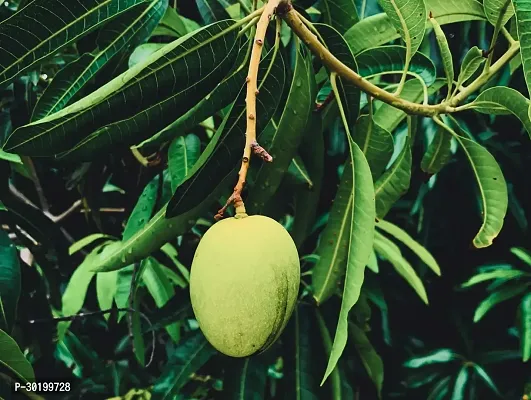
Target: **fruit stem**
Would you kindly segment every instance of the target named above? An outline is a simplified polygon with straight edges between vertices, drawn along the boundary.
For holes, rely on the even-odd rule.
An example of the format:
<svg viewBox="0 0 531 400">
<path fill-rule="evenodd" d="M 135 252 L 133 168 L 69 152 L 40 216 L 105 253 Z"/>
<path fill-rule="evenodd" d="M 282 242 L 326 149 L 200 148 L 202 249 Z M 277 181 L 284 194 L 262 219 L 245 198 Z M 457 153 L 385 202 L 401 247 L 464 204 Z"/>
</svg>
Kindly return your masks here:
<svg viewBox="0 0 531 400">
<path fill-rule="evenodd" d="M 215 217 L 216 220 L 222 219 L 225 210 L 230 204 L 234 204 L 237 216 L 242 216 L 246 215 L 245 206 L 241 196 L 244 187 L 252 153 L 256 154 L 266 162 L 272 162 L 272 158 L 263 147 L 259 145 L 256 139 L 256 97 L 258 94 L 258 72 L 262 51 L 269 22 L 275 13 L 277 7 L 281 0 L 269 0 L 264 8 L 256 27 L 256 31 L 250 59 L 248 75 L 246 79 L 247 86 L 246 103 L 246 114 L 247 118 L 246 139 L 238 180 L 232 194 L 227 201 L 223 208 L 219 210 Z"/>
</svg>

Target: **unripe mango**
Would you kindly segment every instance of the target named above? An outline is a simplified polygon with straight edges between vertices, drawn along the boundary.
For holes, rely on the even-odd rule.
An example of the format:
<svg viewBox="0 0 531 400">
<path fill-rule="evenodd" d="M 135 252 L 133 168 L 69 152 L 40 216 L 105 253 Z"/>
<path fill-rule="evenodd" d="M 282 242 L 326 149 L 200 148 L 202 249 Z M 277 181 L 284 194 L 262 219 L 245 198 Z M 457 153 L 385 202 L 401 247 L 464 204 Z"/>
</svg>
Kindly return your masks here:
<svg viewBox="0 0 531 400">
<path fill-rule="evenodd" d="M 193 259 L 190 278 L 190 293 L 193 310 L 201 330 L 209 342 L 220 352 L 233 357 L 245 357 L 255 353 L 264 351 L 276 341 L 285 327 L 293 311 L 298 296 L 300 277 L 300 264 L 297 249 L 290 235 L 282 225 L 269 217 L 254 215 L 250 216 L 226 218 L 214 224 L 201 239 Z"/>
</svg>

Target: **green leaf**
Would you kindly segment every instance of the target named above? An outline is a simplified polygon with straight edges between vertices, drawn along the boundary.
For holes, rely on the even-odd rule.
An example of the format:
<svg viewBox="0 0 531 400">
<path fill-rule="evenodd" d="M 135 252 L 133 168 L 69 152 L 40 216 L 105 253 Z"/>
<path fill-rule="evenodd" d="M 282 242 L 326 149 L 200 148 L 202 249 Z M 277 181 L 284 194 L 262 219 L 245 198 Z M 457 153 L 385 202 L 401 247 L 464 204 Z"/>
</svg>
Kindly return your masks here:
<svg viewBox="0 0 531 400">
<path fill-rule="evenodd" d="M 457 87 L 459 87 L 464 84 L 467 80 L 471 78 L 481 65 L 485 62 L 486 59 L 483 55 L 483 51 L 476 46 L 472 46 L 466 54 L 461 64 L 460 71 L 458 78 Z"/>
<path fill-rule="evenodd" d="M 369 78 L 377 75 L 394 73 L 397 74 L 402 74 L 406 64 L 406 47 L 395 45 L 389 45 L 387 46 L 381 46 L 365 50 L 355 56 L 359 70 L 359 74 L 365 78 Z M 421 77 L 427 86 L 433 85 L 437 77 L 435 66 L 429 57 L 417 51 L 412 57 L 408 71 L 409 73 L 413 73 Z"/>
<path fill-rule="evenodd" d="M 465 392 L 466 386 L 468 382 L 469 376 L 469 366 L 466 364 L 462 366 L 456 379 L 453 390 L 451 400 L 465 400 Z"/>
<path fill-rule="evenodd" d="M 351 165 L 345 166 L 352 169 L 353 179 L 352 205 L 350 229 L 350 236 L 348 244 L 348 255 L 341 306 L 337 327 L 326 371 L 321 385 L 333 371 L 346 345 L 348 334 L 348 313 L 358 300 L 363 282 L 365 267 L 370 257 L 374 237 L 375 217 L 374 195 L 371 171 L 363 153 L 356 144 L 348 137 L 350 148 Z"/>
<path fill-rule="evenodd" d="M 429 365 L 443 363 L 447 363 L 459 359 L 459 356 L 453 350 L 449 349 L 439 349 L 424 356 L 412 358 L 405 362 L 404 366 L 408 368 L 420 368 Z"/>
<path fill-rule="evenodd" d="M 400 276 L 402 276 L 415 291 L 424 303 L 428 305 L 428 297 L 424 285 L 415 270 L 406 259 L 404 259 L 399 248 L 393 242 L 376 231 L 374 244 L 374 248 L 377 253 L 391 263 Z"/>
<path fill-rule="evenodd" d="M 223 398 L 229 400 L 259 400 L 264 399 L 265 395 L 268 367 L 264 359 L 264 355 L 258 355 L 241 359 L 233 359 L 229 361 L 227 366 L 230 372 L 223 381 Z"/>
<path fill-rule="evenodd" d="M 207 25 L 221 20 L 230 19 L 230 16 L 219 2 L 218 0 L 196 0 L 196 3 L 203 22 Z"/>
<path fill-rule="evenodd" d="M 525 274 L 519 270 L 495 270 L 491 271 L 477 274 L 461 285 L 462 288 L 470 287 L 479 283 L 484 282 L 489 280 L 498 279 L 505 281 L 517 278 Z"/>
<path fill-rule="evenodd" d="M 7 369 L 14 377 L 23 382 L 35 382 L 35 377 L 33 369 L 29 361 L 24 356 L 15 340 L 9 336 L 6 332 L 0 329 L 0 366 Z"/>
<path fill-rule="evenodd" d="M 17 249 L 10 239 L 7 233 L 0 229 L 0 329 L 8 332 L 12 329 L 16 316 L 18 303 L 21 293 L 21 273 Z"/>
<path fill-rule="evenodd" d="M 512 247 L 510 250 L 512 254 L 519 258 L 521 260 L 528 265 L 531 266 L 531 255 L 527 250 L 520 248 L 516 247 Z"/>
<path fill-rule="evenodd" d="M 521 294 L 526 292 L 531 285 L 531 283 L 514 282 L 509 282 L 503 286 L 498 290 L 492 293 L 479 304 L 475 311 L 474 318 L 475 323 L 479 322 L 485 315 L 489 311 L 495 306 L 500 303 L 511 299 Z"/>
<path fill-rule="evenodd" d="M 444 32 L 435 18 L 430 17 L 429 19 L 433 27 L 434 32 L 439 48 L 440 53 L 442 60 L 447 82 L 448 90 L 448 99 L 451 94 L 454 78 L 454 71 L 453 60 L 451 52 Z"/>
<path fill-rule="evenodd" d="M 396 201 L 404 194 L 408 191 L 411 177 L 411 171 L 412 157 L 409 137 L 407 137 L 403 148 L 394 162 L 391 166 L 374 184 L 376 208 L 376 214 L 379 219 L 383 219 Z"/>
<path fill-rule="evenodd" d="M 451 159 L 452 155 L 451 149 L 452 137 L 446 130 L 441 127 L 438 127 L 431 142 L 429 144 L 423 156 L 421 163 L 421 169 L 428 174 L 437 174 L 448 162 Z"/>
<path fill-rule="evenodd" d="M 135 6 L 148 0 L 127 0 L 116 3 L 111 0 L 83 0 L 83 4 L 79 2 L 73 6 L 60 0 L 35 0 L 10 17 L 0 23 L 0 36 L 17 39 L 2 42 L 0 49 L 0 85 L 5 85 L 11 81 L 17 76 L 31 67 L 35 67 L 49 57 L 54 55 L 68 45 L 75 42 L 99 26 Z"/>
<path fill-rule="evenodd" d="M 503 17 L 501 21 L 501 27 L 505 26 L 506 23 L 511 19 L 515 12 L 515 10 L 511 0 L 484 0 L 483 4 L 484 8 L 485 14 L 488 20 L 492 25 L 497 26 L 498 21 L 501 13 L 503 12 Z"/>
<path fill-rule="evenodd" d="M 44 156 L 54 156 L 79 160 L 92 158 L 95 153 L 114 145 L 129 145 L 137 143 L 167 125 L 177 117 L 185 112 L 212 90 L 229 71 L 239 50 L 234 21 L 224 21 L 209 26 L 166 45 L 143 62 L 128 70 L 86 97 L 50 116 L 19 128 L 12 133 L 3 147 L 7 150 L 15 150 L 18 154 Z"/>
<path fill-rule="evenodd" d="M 147 39 L 162 17 L 168 5 L 167 0 L 152 0 L 148 3 L 144 3 L 125 12 L 120 15 L 110 23 L 106 24 L 99 32 L 97 40 L 97 48 L 94 52 L 82 54 L 79 58 L 65 66 L 62 70 L 57 73 L 36 104 L 32 116 L 32 121 L 36 121 L 64 108 L 74 96 L 89 81 L 117 54 L 129 46 L 134 47 Z"/>
<path fill-rule="evenodd" d="M 511 113 L 521 121 L 529 135 L 531 138 L 531 121 L 528 114 L 528 111 L 530 104 L 529 100 L 516 90 L 508 87 L 497 86 L 484 90 L 470 105 L 470 107 L 481 113 L 493 115 L 506 115 Z"/>
<path fill-rule="evenodd" d="M 340 184 L 330 211 L 327 224 L 320 236 L 318 245 L 315 253 L 319 256 L 319 260 L 314 266 L 312 270 L 312 279 L 313 297 L 318 305 L 322 304 L 336 292 L 341 279 L 345 273 L 346 264 L 348 257 L 351 232 L 353 198 L 352 193 L 354 182 L 352 168 L 348 165 L 346 165 L 341 178 Z"/>
<path fill-rule="evenodd" d="M 391 235 L 395 238 L 400 241 L 414 252 L 429 268 L 439 276 L 441 275 L 440 267 L 437 262 L 428 250 L 416 241 L 406 232 L 399 227 L 389 222 L 384 220 L 377 221 L 376 227 Z"/>
<path fill-rule="evenodd" d="M 531 16 L 531 3 L 527 0 L 511 0 L 515 10 L 518 38 L 520 42 L 520 53 L 522 61 L 524 75 L 528 90 L 528 94 L 531 94 Z"/>
<path fill-rule="evenodd" d="M 171 217 L 181 214 L 190 210 L 200 201 L 207 197 L 214 187 L 218 187 L 220 182 L 229 176 L 236 179 L 236 170 L 241 163 L 241 152 L 245 144 L 246 119 L 245 104 L 245 91 L 243 86 L 240 94 L 222 123 L 194 166 L 186 180 L 178 187 L 168 205 L 166 217 Z M 258 139 L 260 143 L 260 134 L 276 111 L 285 82 L 285 66 L 280 51 L 273 60 L 273 51 L 261 61 L 259 68 L 259 85 L 260 93 L 258 97 L 256 118 Z"/>
<path fill-rule="evenodd" d="M 190 375 L 200 368 L 217 352 L 208 342 L 201 332 L 197 331 L 190 336 L 181 341 L 172 354 L 170 354 L 168 362 L 153 386 L 152 392 L 161 400 L 168 400 L 179 394 L 180 390 L 190 379 Z"/>
<path fill-rule="evenodd" d="M 527 362 L 531 357 L 531 293 L 527 293 L 523 298 L 520 305 L 521 317 L 521 324 L 520 335 L 521 349 L 523 362 Z"/>
<path fill-rule="evenodd" d="M 306 167 L 304 163 L 299 155 L 295 155 L 290 164 L 287 171 L 288 176 L 293 179 L 296 184 L 304 184 L 309 191 L 313 188 L 314 184 Z"/>
<path fill-rule="evenodd" d="M 126 224 L 123 235 L 123 240 L 126 241 L 130 239 L 140 229 L 147 224 L 153 214 L 157 199 L 157 195 L 159 188 L 159 177 L 155 176 L 145 187 L 129 217 Z"/>
<path fill-rule="evenodd" d="M 387 43 L 400 37 L 396 27 L 389 16 L 384 13 L 380 13 L 365 18 L 356 24 L 345 33 L 345 37 L 355 55 L 366 49 L 379 46 Z M 449 0 L 443 2 L 439 0 L 425 0 L 426 7 L 432 14 L 433 18 L 436 18 L 440 25 L 475 20 L 486 20 L 482 3 L 475 0 Z M 412 14 L 410 19 L 417 18 L 417 22 L 425 21 L 428 23 L 426 15 L 422 19 Z M 420 30 L 420 25 L 417 30 Z"/>
<path fill-rule="evenodd" d="M 76 242 L 72 244 L 69 248 L 69 255 L 72 255 L 76 253 L 87 246 L 88 246 L 96 241 L 103 239 L 104 240 L 109 239 L 111 240 L 116 239 L 112 236 L 100 233 L 94 233 L 96 234 L 91 234 Z"/>
<path fill-rule="evenodd" d="M 190 172 L 194 164 L 198 160 L 201 148 L 200 138 L 193 134 L 190 134 L 185 137 L 181 136 L 172 141 L 168 150 L 168 166 L 171 178 L 171 185 L 172 193 L 183 182 Z"/>
<path fill-rule="evenodd" d="M 354 128 L 353 139 L 360 148 L 364 154 L 370 167 L 373 180 L 379 178 L 384 171 L 392 156 L 394 148 L 393 138 L 390 132 L 389 132 L 373 121 L 370 115 L 362 115 L 357 120 Z"/>
<path fill-rule="evenodd" d="M 320 6 L 323 22 L 333 27 L 341 34 L 345 33 L 350 28 L 359 21 L 356 5 L 354 0 L 323 0 L 320 4 Z"/>
<path fill-rule="evenodd" d="M 427 16 L 426 7 L 424 0 L 378 0 L 378 3 L 389 17 L 390 22 L 398 32 L 405 43 L 407 48 L 406 64 L 409 65 L 411 58 L 417 51 L 424 37 Z"/>
<path fill-rule="evenodd" d="M 190 32 L 187 27 L 182 16 L 180 16 L 175 8 L 171 7 L 167 7 L 164 15 L 159 23 L 158 27 L 153 31 L 153 36 L 162 35 L 173 36 L 178 38 L 185 35 Z"/>
<path fill-rule="evenodd" d="M 479 365 L 475 363 L 474 362 L 473 367 L 475 371 L 481 378 L 497 395 L 501 397 L 501 395 L 499 391 L 493 381 L 485 370 L 484 368 L 483 368 Z"/>
<path fill-rule="evenodd" d="M 501 230 L 508 207 L 508 195 L 507 186 L 502 172 L 498 164 L 492 155 L 482 146 L 469 139 L 463 137 L 450 130 L 464 151 L 469 161 L 472 168 L 479 187 L 482 205 L 482 209 L 483 223 L 479 231 L 473 240 L 473 245 L 477 248 L 482 248 L 490 246 Z"/>
<path fill-rule="evenodd" d="M 10 153 L 8 153 L 0 149 L 0 160 L 4 160 L 18 164 L 23 164 L 23 163 L 19 155 Z"/>
<path fill-rule="evenodd" d="M 382 394 L 381 395 L 384 378 L 384 365 L 382 360 L 374 348 L 364 331 L 354 323 L 349 323 L 350 334 L 363 364 L 369 376 L 375 385 L 376 387 L 379 398 L 381 398 Z"/>
<path fill-rule="evenodd" d="M 108 310 L 112 308 L 113 302 L 114 297 L 116 293 L 118 271 L 112 271 L 110 272 L 97 274 L 96 279 L 97 299 L 101 310 Z M 108 320 L 110 314 L 104 314 L 104 318 Z"/>
<path fill-rule="evenodd" d="M 441 400 L 446 399 L 446 397 L 450 390 L 450 382 L 452 378 L 452 376 L 447 376 L 435 384 L 428 397 L 427 400 Z"/>
<path fill-rule="evenodd" d="M 255 177 L 253 187 L 246 201 L 246 205 L 252 214 L 262 214 L 266 204 L 273 196 L 277 190 L 301 142 L 313 106 L 312 87 L 316 85 L 310 82 L 314 77 L 313 69 L 308 60 L 298 48 L 294 59 L 295 66 L 287 99 L 280 119 L 272 137 L 265 138 L 260 144 L 269 152 L 273 159 L 272 163 L 261 162 Z"/>
</svg>

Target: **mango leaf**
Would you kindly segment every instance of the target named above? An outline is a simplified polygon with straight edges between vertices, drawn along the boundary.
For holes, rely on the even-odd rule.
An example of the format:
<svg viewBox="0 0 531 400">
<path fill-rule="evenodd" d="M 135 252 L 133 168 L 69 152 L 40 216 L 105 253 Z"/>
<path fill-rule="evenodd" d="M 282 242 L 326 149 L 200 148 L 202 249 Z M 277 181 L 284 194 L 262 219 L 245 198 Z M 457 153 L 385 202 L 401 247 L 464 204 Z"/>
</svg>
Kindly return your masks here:
<svg viewBox="0 0 531 400">
<path fill-rule="evenodd" d="M 516 16 L 516 21 L 518 36 L 520 43 L 520 53 L 522 61 L 525 80 L 528 88 L 528 94 L 531 94 L 531 31 L 530 26 L 531 20 L 530 16 L 531 10 L 531 3 L 527 0 L 512 0 Z"/>
<path fill-rule="evenodd" d="M 514 255 L 529 266 L 531 266 L 531 254 L 526 250 L 522 248 L 516 247 L 512 247 L 510 250 L 513 255 Z"/>
<path fill-rule="evenodd" d="M 348 44 L 340 33 L 330 26 L 322 24 L 314 24 L 322 38 L 327 48 L 342 62 L 354 71 L 358 72 L 358 66 Z M 358 118 L 361 98 L 361 92 L 358 87 L 347 81 L 337 78 L 339 96 L 342 103 L 347 121 L 347 126 L 351 133 Z"/>
<path fill-rule="evenodd" d="M 399 248 L 391 241 L 376 231 L 374 245 L 375 251 L 393 265 L 398 274 L 402 276 L 415 291 L 425 304 L 428 304 L 428 299 L 424 285 L 414 269 L 407 260 L 404 259 Z"/>
<path fill-rule="evenodd" d="M 286 333 L 283 339 L 286 349 L 284 356 L 284 367 L 286 383 L 285 395 L 285 399 L 315 400 L 319 400 L 318 385 L 318 381 L 316 375 L 317 370 L 315 361 L 321 355 L 315 339 L 315 333 L 318 328 L 315 318 L 313 307 L 300 303 L 295 309 L 293 315 L 286 328 Z"/>
<path fill-rule="evenodd" d="M 218 0 L 196 0 L 196 3 L 203 22 L 207 25 L 221 20 L 230 19 L 230 16 Z"/>
<path fill-rule="evenodd" d="M 381 46 L 365 50 L 355 56 L 359 70 L 359 74 L 367 78 L 384 73 L 386 74 L 393 73 L 402 74 L 406 64 L 406 47 L 395 45 L 390 45 L 386 46 Z M 431 60 L 424 53 L 417 52 L 412 56 L 408 72 L 418 74 L 428 87 L 435 82 L 437 76 L 435 66 Z"/>
<path fill-rule="evenodd" d="M 350 28 L 359 21 L 356 5 L 354 0 L 323 0 L 320 4 L 320 6 L 323 22 L 333 27 L 341 34 L 345 33 Z"/>
<path fill-rule="evenodd" d="M 223 384 L 223 395 L 226 400 L 244 400 L 262 400 L 265 396 L 266 384 L 268 369 L 268 365 L 265 363 L 264 356 L 260 355 L 238 359 L 232 359 L 227 363 L 230 373 L 225 378 Z"/>
<path fill-rule="evenodd" d="M 299 155 L 294 155 L 296 156 L 292 159 L 287 171 L 288 176 L 292 178 L 295 183 L 300 184 L 304 184 L 307 188 L 311 190 L 313 188 L 314 184 L 306 167 L 304 163 Z"/>
<path fill-rule="evenodd" d="M 190 210 L 201 200 L 207 197 L 214 187 L 218 187 L 220 182 L 228 177 L 235 178 L 236 169 L 241 162 L 241 152 L 245 143 L 246 120 L 245 101 L 246 92 L 242 89 L 231 109 L 194 166 L 186 180 L 178 187 L 168 205 L 166 214 L 168 218 L 181 214 Z M 257 114 L 256 118 L 258 139 L 260 141 L 260 133 L 274 114 L 281 98 L 277 94 L 282 93 L 285 81 L 285 66 L 280 52 L 272 59 L 274 52 L 270 51 L 269 55 L 262 60 L 259 67 L 259 86 L 260 92 L 257 103 Z"/>
<path fill-rule="evenodd" d="M 157 195 L 159 188 L 159 184 L 160 180 L 158 176 L 155 176 L 145 187 L 127 221 L 123 235 L 123 240 L 126 241 L 130 239 L 136 232 L 148 223 L 154 212 L 157 199 Z"/>
<path fill-rule="evenodd" d="M 116 239 L 112 236 L 100 233 L 94 233 L 96 234 L 91 234 L 83 238 L 72 244 L 69 248 L 69 255 L 72 255 L 84 248 L 88 246 L 98 240 L 106 240 L 110 239 L 111 240 Z"/>
<path fill-rule="evenodd" d="M 13 377 L 22 382 L 35 382 L 35 377 L 33 369 L 29 361 L 26 359 L 15 340 L 9 336 L 6 332 L 0 329 L 0 369 L 6 369 Z"/>
<path fill-rule="evenodd" d="M 394 147 L 393 138 L 390 132 L 389 132 L 374 122 L 370 115 L 361 115 L 358 119 L 355 125 L 354 130 L 353 139 L 364 153 L 371 170 L 373 181 L 381 176 L 393 154 Z"/>
<path fill-rule="evenodd" d="M 429 268 L 439 276 L 441 275 L 440 267 L 437 262 L 428 250 L 412 238 L 407 232 L 403 230 L 399 227 L 385 220 L 381 220 L 376 223 L 376 227 L 380 229 L 400 241 L 415 253 Z"/>
<path fill-rule="evenodd" d="M 19 260 L 17 250 L 6 232 L 0 229 L 0 329 L 9 332 L 12 328 L 15 321 L 17 307 L 21 292 L 21 274 Z"/>
<path fill-rule="evenodd" d="M 465 400 L 465 390 L 470 376 L 469 372 L 469 368 L 468 364 L 464 364 L 461 368 L 455 382 L 453 391 L 451 399 L 454 400 Z"/>
<path fill-rule="evenodd" d="M 323 231 L 320 236 L 318 245 L 315 254 L 319 255 L 319 259 L 312 269 L 312 280 L 313 296 L 317 304 L 320 305 L 334 294 L 338 289 L 341 279 L 345 273 L 346 262 L 348 257 L 352 216 L 352 205 L 353 199 L 352 192 L 354 183 L 352 169 L 349 165 L 345 165 L 339 187 L 330 210 L 327 223 Z"/>
<path fill-rule="evenodd" d="M 57 73 L 38 101 L 32 115 L 32 122 L 40 119 L 60 110 L 69 103 L 73 96 L 105 66 L 108 61 L 128 46 L 134 47 L 148 38 L 164 14 L 168 4 L 168 0 L 151 0 L 150 2 L 139 5 L 123 13 L 111 22 L 102 27 L 98 35 L 97 44 L 97 50 L 91 53 L 84 53 L 81 57 L 70 63 Z"/>
<path fill-rule="evenodd" d="M 446 77 L 448 89 L 448 98 L 450 97 L 452 89 L 454 78 L 454 73 L 453 60 L 451 52 L 444 32 L 435 18 L 430 17 L 429 19 L 433 27 L 433 29 L 438 45 Z"/>
<path fill-rule="evenodd" d="M 190 172 L 193 166 L 199 157 L 201 146 L 200 140 L 195 134 L 190 134 L 185 137 L 181 136 L 172 141 L 168 150 L 168 166 L 171 178 L 171 183 L 172 193 L 182 183 Z"/>
<path fill-rule="evenodd" d="M 531 293 L 527 293 L 523 298 L 520 304 L 521 319 L 520 340 L 520 344 L 522 355 L 523 362 L 527 362 L 531 357 Z"/>
<path fill-rule="evenodd" d="M 503 16 L 501 22 L 502 27 L 511 19 L 515 12 L 515 10 L 511 0 L 484 0 L 483 4 L 484 8 L 485 14 L 488 20 L 492 25 L 497 26 L 498 21 L 501 13 L 503 12 Z"/>
<path fill-rule="evenodd" d="M 424 356 L 416 357 L 410 359 L 403 364 L 406 368 L 420 368 L 422 367 L 440 363 L 447 363 L 459 359 L 459 355 L 450 349 L 439 349 Z"/>
<path fill-rule="evenodd" d="M 233 21 L 224 21 L 212 25 L 172 42 L 86 97 L 50 116 L 15 130 L 7 140 L 4 147 L 25 155 L 71 157 L 78 161 L 84 158 L 90 160 L 95 152 L 117 144 L 134 144 L 167 125 L 180 113 L 184 113 L 207 94 L 231 68 L 239 48 Z"/>
<path fill-rule="evenodd" d="M 375 47 L 385 44 L 394 40 L 401 36 L 390 17 L 385 13 L 380 13 L 365 18 L 356 24 L 345 33 L 345 38 L 355 55 L 366 49 Z M 440 25 L 460 22 L 486 19 L 484 12 L 482 3 L 475 0 L 450 0 L 442 2 L 439 0 L 425 0 L 426 7 L 432 14 L 433 18 L 436 18 Z M 419 22 L 424 21 L 428 23 L 426 16 L 420 18 L 416 15 L 412 14 L 411 19 L 415 18 Z M 388 7 L 392 6 L 389 0 Z M 420 25 L 416 30 L 420 30 Z"/>
<path fill-rule="evenodd" d="M 172 354 L 169 355 L 169 360 L 158 379 L 154 383 L 152 391 L 156 396 L 162 400 L 167 400 L 172 399 L 179 394 L 180 390 L 190 379 L 190 375 L 200 368 L 217 352 L 208 342 L 204 336 L 200 331 L 197 331 L 181 341 Z"/>
<path fill-rule="evenodd" d="M 428 174 L 436 174 L 445 166 L 452 157 L 451 144 L 452 137 L 444 128 L 439 127 L 436 131 L 432 140 L 429 144 L 421 162 L 421 169 Z"/>
<path fill-rule="evenodd" d="M 462 137 L 449 128 L 448 128 L 463 149 L 469 161 L 472 168 L 479 187 L 482 209 L 483 223 L 479 231 L 473 240 L 473 245 L 477 248 L 482 248 L 490 246 L 501 230 L 508 207 L 508 195 L 507 186 L 502 172 L 498 164 L 492 155 L 482 146 L 469 139 Z"/>
<path fill-rule="evenodd" d="M 358 300 L 364 278 L 365 267 L 370 257 L 374 235 L 375 218 L 374 193 L 371 171 L 363 153 L 359 148 L 356 143 L 352 141 L 349 134 L 347 134 L 350 149 L 351 165 L 346 167 L 352 169 L 353 179 L 352 206 L 350 226 L 350 235 L 348 247 L 348 255 L 340 313 L 335 335 L 326 371 L 321 386 L 336 366 L 341 355 L 346 345 L 348 334 L 348 313 Z M 342 118 L 345 124 L 346 118 Z"/>
<path fill-rule="evenodd" d="M 22 72 L 41 63 L 47 58 L 54 55 L 61 49 L 78 40 L 99 26 L 137 5 L 144 3 L 149 0 L 124 0 L 117 3 L 110 0 L 85 0 L 81 3 L 72 6 L 59 0 L 35 0 L 9 18 L 0 23 L 0 36 L 11 38 L 17 38 L 17 40 L 2 41 L 0 48 L 0 85 L 5 85 Z"/>
<path fill-rule="evenodd" d="M 519 270 L 511 270 L 500 269 L 491 271 L 480 273 L 472 277 L 467 281 L 460 286 L 463 288 L 470 287 L 477 284 L 490 280 L 498 279 L 504 281 L 510 280 L 524 275 L 524 272 Z"/>
<path fill-rule="evenodd" d="M 403 148 L 394 162 L 388 170 L 374 183 L 374 187 L 376 206 L 376 214 L 379 219 L 383 219 L 393 205 L 402 195 L 406 193 L 409 188 L 411 176 L 411 172 L 412 156 L 409 136 L 406 139 Z"/>
<path fill-rule="evenodd" d="M 293 75 L 287 99 L 280 119 L 273 135 L 260 143 L 274 159 L 271 163 L 261 162 L 254 180 L 254 185 L 246 201 L 246 205 L 251 213 L 261 214 L 266 204 L 273 196 L 279 187 L 281 182 L 302 139 L 313 104 L 311 79 L 315 79 L 309 60 L 305 57 L 301 51 L 297 49 Z"/>
<path fill-rule="evenodd" d="M 376 351 L 364 331 L 355 324 L 351 322 L 349 325 L 350 334 L 363 364 L 366 370 L 368 375 L 375 384 L 379 398 L 381 398 L 382 389 L 384 377 L 384 366 L 381 358 Z"/>
<path fill-rule="evenodd" d="M 476 46 L 472 46 L 466 54 L 461 64 L 460 71 L 458 78 L 457 87 L 459 87 L 472 77 L 473 75 L 478 69 L 485 61 L 487 59 L 483 55 L 483 51 Z"/>
<path fill-rule="evenodd" d="M 142 280 L 153 298 L 156 305 L 159 308 L 163 307 L 175 293 L 173 285 L 164 271 L 165 267 L 161 265 L 152 257 L 148 257 L 144 263 L 144 268 L 142 274 Z M 175 323 L 165 327 L 168 333 L 173 340 L 177 342 L 180 336 L 179 331 L 179 325 Z"/>
<path fill-rule="evenodd" d="M 190 32 L 187 27 L 182 16 L 178 14 L 177 10 L 172 7 L 168 7 L 166 10 L 164 15 L 158 25 L 153 32 L 153 36 L 165 35 L 166 36 L 172 36 L 177 38 L 185 35 Z"/>
<path fill-rule="evenodd" d="M 474 322 L 476 323 L 482 319 L 488 311 L 490 311 L 493 307 L 502 302 L 506 301 L 519 295 L 526 292 L 531 286 L 531 283 L 517 282 L 509 282 L 503 286 L 498 290 L 492 293 L 479 304 L 475 311 L 474 316 Z"/>
<path fill-rule="evenodd" d="M 433 385 L 433 389 L 431 390 L 427 399 L 428 400 L 443 400 L 448 394 L 450 390 L 450 385 L 452 378 L 452 376 L 446 376 L 438 381 L 437 383 Z"/>
<path fill-rule="evenodd" d="M 528 111 L 530 104 L 529 100 L 516 90 L 508 87 L 497 86 L 484 90 L 470 105 L 470 107 L 481 113 L 495 115 L 506 115 L 511 113 L 521 121 L 529 135 L 531 138 L 531 121 L 528 114 Z"/>
<path fill-rule="evenodd" d="M 502 397 L 499 391 L 491 378 L 487 373 L 484 368 L 483 368 L 479 365 L 475 363 L 474 362 L 473 367 L 475 371 L 481 378 L 498 396 Z"/>
</svg>

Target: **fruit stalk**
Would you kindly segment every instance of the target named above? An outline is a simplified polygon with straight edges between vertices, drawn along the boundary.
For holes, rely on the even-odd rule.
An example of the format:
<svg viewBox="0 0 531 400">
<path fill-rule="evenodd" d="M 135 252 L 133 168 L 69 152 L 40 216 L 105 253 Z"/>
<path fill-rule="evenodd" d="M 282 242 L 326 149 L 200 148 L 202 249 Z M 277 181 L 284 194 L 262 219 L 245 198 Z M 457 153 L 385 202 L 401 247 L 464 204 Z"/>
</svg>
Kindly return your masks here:
<svg viewBox="0 0 531 400">
<path fill-rule="evenodd" d="M 246 141 L 237 183 L 233 190 L 232 194 L 227 201 L 223 208 L 219 210 L 215 217 L 216 221 L 222 218 L 225 210 L 230 204 L 234 204 L 236 212 L 236 216 L 246 216 L 245 206 L 241 196 L 245 184 L 251 156 L 254 153 L 267 162 L 272 162 L 272 158 L 263 147 L 259 145 L 256 139 L 256 97 L 258 94 L 258 70 L 266 33 L 269 23 L 275 12 L 277 7 L 281 0 L 269 0 L 262 13 L 256 27 L 256 31 L 249 64 L 249 71 L 246 80 L 247 85 L 246 102 L 246 115 L 247 119 L 246 134 Z"/>
</svg>

